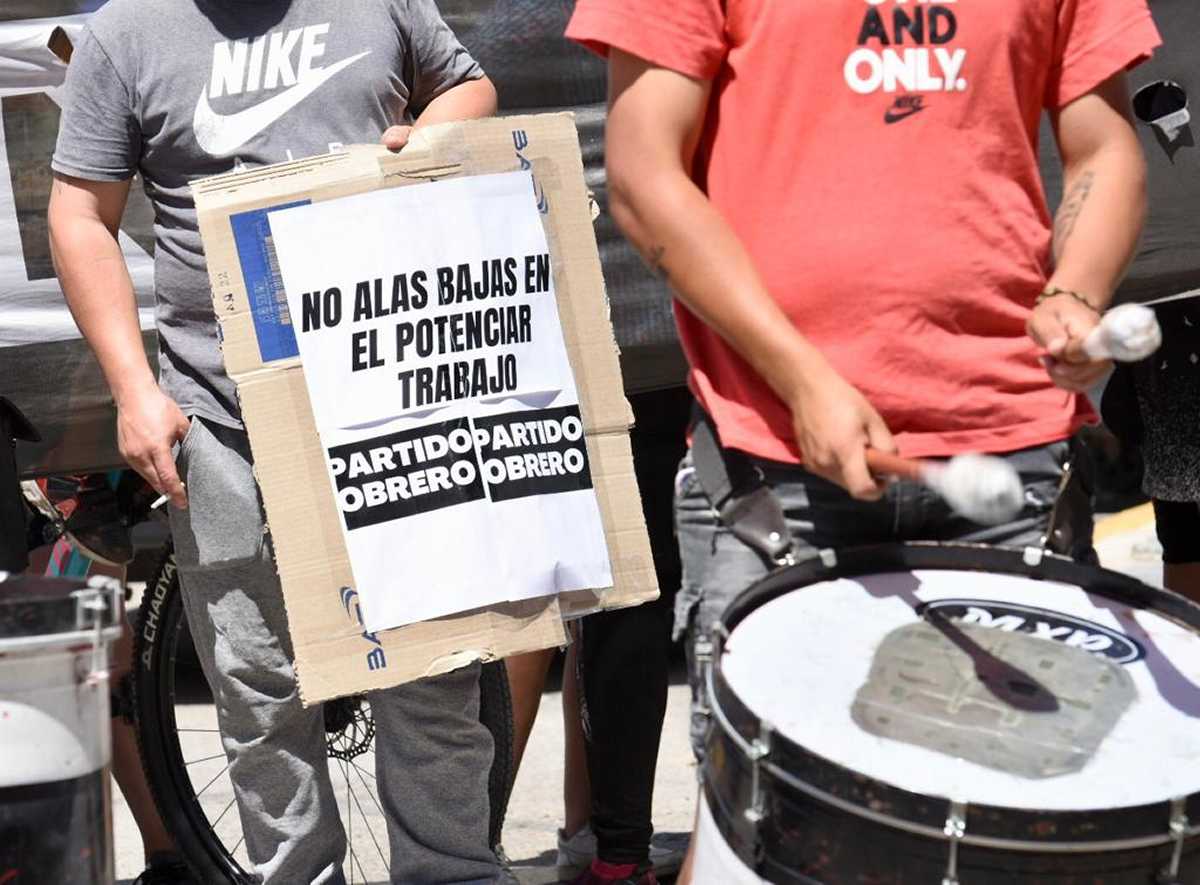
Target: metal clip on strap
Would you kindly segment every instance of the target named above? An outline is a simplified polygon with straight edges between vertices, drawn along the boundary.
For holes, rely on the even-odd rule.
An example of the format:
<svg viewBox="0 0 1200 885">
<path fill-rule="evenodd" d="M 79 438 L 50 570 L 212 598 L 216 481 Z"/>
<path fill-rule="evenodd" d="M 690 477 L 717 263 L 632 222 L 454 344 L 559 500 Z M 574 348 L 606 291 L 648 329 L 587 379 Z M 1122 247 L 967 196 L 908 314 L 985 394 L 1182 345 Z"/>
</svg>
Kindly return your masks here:
<svg viewBox="0 0 1200 885">
<path fill-rule="evenodd" d="M 739 540 L 756 550 L 781 567 L 795 563 L 790 535 L 778 496 L 764 483 L 741 497 L 730 496 L 719 510 L 721 520 Z"/>
<path fill-rule="evenodd" d="M 745 455 L 731 451 L 723 451 L 710 417 L 700 411 L 692 429 L 692 453 L 697 479 L 711 502 L 720 520 L 736 537 L 776 565 L 790 565 L 795 563 L 790 535 L 782 507 L 777 496 L 764 481 L 761 473 Z"/>
</svg>

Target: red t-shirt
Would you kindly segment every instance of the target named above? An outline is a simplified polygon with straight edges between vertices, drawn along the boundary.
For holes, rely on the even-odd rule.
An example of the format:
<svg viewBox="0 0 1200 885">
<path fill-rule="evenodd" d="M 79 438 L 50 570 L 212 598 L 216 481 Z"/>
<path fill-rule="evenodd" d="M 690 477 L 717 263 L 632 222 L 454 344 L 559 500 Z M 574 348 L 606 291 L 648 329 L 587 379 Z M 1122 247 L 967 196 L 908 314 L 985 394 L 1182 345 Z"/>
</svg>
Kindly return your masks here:
<svg viewBox="0 0 1200 885">
<path fill-rule="evenodd" d="M 1069 103 L 1114 74 L 1148 57 L 1160 40 L 1144 0 L 809 0 L 579 0 L 567 34 L 602 53 L 609 45 L 692 77 L 714 80 L 713 101 L 693 174 L 745 244 L 772 294 L 796 326 L 883 415 L 906 456 L 933 456 L 1013 450 L 1064 438 L 1092 416 L 1084 401 L 1053 386 L 1024 327 L 1030 309 L 1049 276 L 1052 225 L 1039 175 L 1036 148 L 1040 112 Z M 716 420 L 723 444 L 767 458 L 799 460 L 788 410 L 761 379 L 721 338 L 677 302 L 676 313 L 696 395 Z"/>
</svg>

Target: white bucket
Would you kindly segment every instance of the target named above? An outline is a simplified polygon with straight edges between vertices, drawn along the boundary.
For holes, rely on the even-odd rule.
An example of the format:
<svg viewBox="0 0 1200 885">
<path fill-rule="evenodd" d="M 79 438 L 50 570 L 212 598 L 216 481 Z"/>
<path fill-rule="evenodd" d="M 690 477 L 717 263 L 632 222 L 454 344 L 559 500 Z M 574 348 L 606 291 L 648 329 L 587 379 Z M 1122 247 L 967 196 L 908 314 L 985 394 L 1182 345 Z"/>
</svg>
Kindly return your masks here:
<svg viewBox="0 0 1200 885">
<path fill-rule="evenodd" d="M 3 576 L 0 572 L 0 748 L 0 876 L 6 885 L 89 885 L 114 881 L 109 770 L 111 742 L 108 660 L 110 644 L 119 637 L 122 598 L 119 585 L 108 579 L 94 579 L 88 584 L 58 579 Z"/>
<path fill-rule="evenodd" d="M 699 885 L 769 885 L 766 881 L 749 869 L 726 843 L 714 819 L 706 798 L 701 794 L 696 832 L 694 836 L 693 881 Z"/>
</svg>

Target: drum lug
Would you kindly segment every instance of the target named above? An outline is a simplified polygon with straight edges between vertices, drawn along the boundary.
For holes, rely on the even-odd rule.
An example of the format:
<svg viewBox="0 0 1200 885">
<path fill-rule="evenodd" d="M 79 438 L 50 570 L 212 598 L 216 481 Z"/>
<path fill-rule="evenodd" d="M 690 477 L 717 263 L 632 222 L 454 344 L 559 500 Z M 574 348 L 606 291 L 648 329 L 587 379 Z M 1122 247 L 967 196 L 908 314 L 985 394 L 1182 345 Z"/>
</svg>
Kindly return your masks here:
<svg viewBox="0 0 1200 885">
<path fill-rule="evenodd" d="M 751 766 L 751 786 L 750 805 L 743 813 L 744 819 L 750 824 L 757 827 L 766 818 L 767 814 L 762 778 L 762 766 L 771 754 L 771 744 L 774 730 L 770 723 L 763 721 L 760 726 L 759 736 L 749 745 L 748 755 Z"/>
<path fill-rule="evenodd" d="M 1169 834 L 1173 843 L 1173 849 L 1172 858 L 1167 869 L 1162 872 L 1159 877 L 1160 885 L 1182 885 L 1182 880 L 1179 875 L 1183 851 L 1189 827 L 1189 820 L 1186 813 L 1186 797 L 1179 797 L 1171 800 L 1170 809 Z"/>
<path fill-rule="evenodd" d="M 710 672 L 715 658 L 721 654 L 728 634 L 723 624 L 718 622 L 714 624 L 711 630 L 711 637 L 700 634 L 693 645 L 693 655 L 695 664 L 699 670 L 702 683 L 706 687 L 711 685 Z M 712 711 L 707 689 L 702 693 L 697 705 L 697 712 L 706 717 L 710 716 Z"/>
<path fill-rule="evenodd" d="M 960 885 L 958 875 L 958 851 L 959 843 L 966 834 L 967 803 L 962 801 L 952 801 L 943 831 L 949 842 L 949 850 L 946 873 L 943 879 L 942 885 Z"/>
<path fill-rule="evenodd" d="M 76 631 L 93 633 L 91 673 L 87 676 L 90 683 L 107 679 L 107 647 L 104 641 L 104 633 L 119 623 L 122 600 L 122 589 L 119 583 L 112 579 L 97 576 L 90 579 L 87 588 L 78 590 L 72 594 L 76 603 Z"/>
<path fill-rule="evenodd" d="M 711 670 L 713 658 L 713 644 L 711 640 L 703 635 L 698 635 L 693 646 L 693 653 L 695 664 L 698 668 L 704 685 L 707 686 L 711 684 Z M 697 705 L 697 712 L 707 718 L 712 713 L 708 698 L 708 691 L 702 692 Z"/>
</svg>

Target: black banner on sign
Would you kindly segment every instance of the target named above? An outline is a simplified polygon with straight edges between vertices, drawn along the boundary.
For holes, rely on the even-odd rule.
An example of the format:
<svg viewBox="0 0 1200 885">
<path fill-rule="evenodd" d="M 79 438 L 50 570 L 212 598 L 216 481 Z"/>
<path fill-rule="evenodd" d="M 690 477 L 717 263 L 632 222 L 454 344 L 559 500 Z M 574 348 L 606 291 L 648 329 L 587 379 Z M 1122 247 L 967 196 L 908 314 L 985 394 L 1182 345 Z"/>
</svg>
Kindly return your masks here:
<svg viewBox="0 0 1200 885">
<path fill-rule="evenodd" d="M 463 418 L 331 448 L 328 453 L 337 488 L 339 505 L 348 531 L 485 498 L 484 488 L 477 465 L 476 451 L 468 419 Z"/>
<path fill-rule="evenodd" d="M 478 445 L 483 475 L 493 501 L 587 489 L 592 485 L 582 422 L 578 405 L 538 411 L 524 411 L 493 417 L 475 419 L 475 439 Z"/>
</svg>

